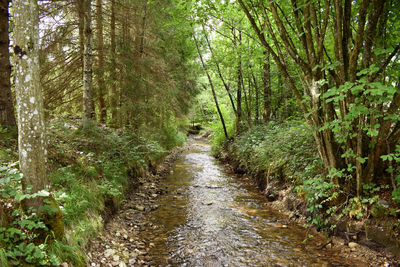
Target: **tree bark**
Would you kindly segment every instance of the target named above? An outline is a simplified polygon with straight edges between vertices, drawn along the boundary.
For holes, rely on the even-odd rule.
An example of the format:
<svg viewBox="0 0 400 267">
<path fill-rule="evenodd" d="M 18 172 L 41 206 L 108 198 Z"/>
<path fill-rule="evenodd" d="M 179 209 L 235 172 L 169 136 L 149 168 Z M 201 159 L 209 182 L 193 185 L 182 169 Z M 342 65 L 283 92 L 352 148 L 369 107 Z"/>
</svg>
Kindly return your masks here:
<svg viewBox="0 0 400 267">
<path fill-rule="evenodd" d="M 10 1 L 8 0 L 0 0 L 0 126 L 16 126 L 16 124 L 14 112 L 14 108 L 12 100 L 11 89 L 10 77 L 11 73 L 11 68 L 9 56 L 9 10 L 8 6 Z"/>
<path fill-rule="evenodd" d="M 107 117 L 107 112 L 105 104 L 105 98 L 104 100 L 106 90 L 106 86 L 104 80 L 104 54 L 103 25 L 103 7 L 102 9 L 103 1 L 101 0 L 97 0 L 96 5 L 96 10 L 97 30 L 98 60 L 98 69 L 97 73 L 98 79 L 98 99 L 100 118 L 99 117 L 100 122 L 104 123 Z"/>
<path fill-rule="evenodd" d="M 18 119 L 18 130 L 19 136 L 18 141 L 19 147 L 20 169 L 24 175 L 23 182 L 23 187 L 25 191 L 28 185 L 32 185 L 32 192 L 37 192 L 48 187 L 49 181 L 46 171 L 47 153 L 46 147 L 45 128 L 43 105 L 42 94 L 40 86 L 39 48 L 38 13 L 38 7 L 36 1 L 30 0 L 28 6 L 25 1 L 14 1 L 15 15 L 14 45 L 15 75 L 15 83 L 17 107 Z M 37 198 L 29 201 L 30 206 L 38 208 L 41 202 L 37 202 Z"/>
<path fill-rule="evenodd" d="M 237 106 L 236 113 L 236 134 L 239 134 L 241 131 L 242 111 L 241 97 L 242 89 L 242 78 L 243 80 L 242 73 L 242 66 L 241 57 L 240 53 L 238 53 L 237 74 L 237 101 L 236 108 Z M 235 49 L 237 46 L 237 37 L 234 30 L 232 28 L 234 39 L 234 43 Z M 241 41 L 241 35 L 239 32 L 239 45 Z"/>
<path fill-rule="evenodd" d="M 250 98 L 251 100 L 250 87 L 250 77 L 249 80 L 249 87 L 248 92 L 249 90 L 249 95 L 247 95 L 246 89 L 243 82 L 243 84 L 242 84 L 244 96 L 246 110 L 247 114 L 246 119 L 247 119 L 248 129 L 251 129 L 251 105 Z"/>
<path fill-rule="evenodd" d="M 111 19 L 110 23 L 111 33 L 110 31 L 111 39 L 111 49 L 110 53 L 111 69 L 111 88 L 110 93 L 111 105 L 111 124 L 114 128 L 118 126 L 118 114 L 117 110 L 118 104 L 118 95 L 116 83 L 117 78 L 116 67 L 116 33 L 115 28 L 116 30 L 115 9 L 115 0 L 111 0 Z"/>
<path fill-rule="evenodd" d="M 43 101 L 40 83 L 39 40 L 39 18 L 38 5 L 36 0 L 23 1 L 17 0 L 13 2 L 15 28 L 14 29 L 14 51 L 15 73 L 15 84 L 18 119 L 18 137 L 19 163 L 20 169 L 23 173 L 22 186 L 24 193 L 35 193 L 49 188 L 49 177 L 46 170 L 47 157 L 46 140 L 46 133 L 44 117 Z M 43 222 L 48 226 L 49 230 L 54 232 L 56 238 L 61 238 L 64 233 L 64 226 L 61 212 L 53 199 L 49 197 L 52 207 L 58 208 L 57 212 L 50 214 L 39 208 L 44 204 L 43 197 L 36 197 L 34 198 L 28 198 L 24 200 L 25 209 L 33 208 L 41 217 L 48 219 Z"/>
<path fill-rule="evenodd" d="M 264 59 L 263 70 L 263 90 L 264 88 L 263 105 L 264 109 L 263 110 L 263 116 L 264 122 L 266 125 L 270 118 L 271 112 L 271 91 L 270 84 L 271 86 L 270 77 L 270 61 L 269 54 L 266 50 L 264 53 L 265 61 Z"/>
<path fill-rule="evenodd" d="M 78 22 L 79 42 L 79 50 L 80 64 L 80 68 L 82 76 L 82 80 L 83 79 L 84 59 L 84 40 L 85 36 L 84 35 L 84 1 L 86 0 L 76 0 L 76 7 L 78 18 Z"/>
<path fill-rule="evenodd" d="M 255 90 L 255 123 L 258 124 L 259 122 L 259 90 L 256 78 L 253 72 L 251 73 L 254 84 Z"/>
<path fill-rule="evenodd" d="M 93 120 L 95 115 L 94 110 L 93 90 L 92 73 L 93 73 L 92 66 L 92 34 L 93 36 L 91 21 L 91 0 L 84 0 L 84 61 L 83 84 L 83 123 L 85 128 L 87 120 Z"/>
</svg>

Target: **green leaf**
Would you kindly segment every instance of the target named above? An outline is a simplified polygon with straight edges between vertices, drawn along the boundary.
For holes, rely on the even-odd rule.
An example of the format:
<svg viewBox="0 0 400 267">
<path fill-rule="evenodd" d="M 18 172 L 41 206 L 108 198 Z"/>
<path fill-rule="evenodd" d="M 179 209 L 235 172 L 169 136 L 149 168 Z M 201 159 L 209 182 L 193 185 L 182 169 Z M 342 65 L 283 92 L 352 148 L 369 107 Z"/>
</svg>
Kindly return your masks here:
<svg viewBox="0 0 400 267">
<path fill-rule="evenodd" d="M 355 159 L 360 162 L 362 164 L 364 164 L 366 162 L 366 158 L 358 157 Z"/>
</svg>

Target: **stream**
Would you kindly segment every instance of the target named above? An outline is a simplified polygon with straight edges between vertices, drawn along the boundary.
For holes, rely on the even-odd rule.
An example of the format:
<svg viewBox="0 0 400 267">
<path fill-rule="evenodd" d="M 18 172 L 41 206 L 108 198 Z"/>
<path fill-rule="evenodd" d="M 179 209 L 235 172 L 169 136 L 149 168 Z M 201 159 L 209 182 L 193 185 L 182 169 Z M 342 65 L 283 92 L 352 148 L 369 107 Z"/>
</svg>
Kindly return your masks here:
<svg viewBox="0 0 400 267">
<path fill-rule="evenodd" d="M 304 241 L 308 234 L 307 229 L 289 222 L 284 216 L 269 208 L 267 202 L 248 178 L 241 178 L 227 172 L 210 153 L 210 146 L 205 140 L 192 140 L 189 150 L 183 152 L 175 163 L 170 175 L 163 179 L 161 187 L 167 191 L 158 200 L 158 209 L 149 213 L 152 226 L 144 230 L 141 238 L 152 245 L 149 255 L 153 258 L 153 265 L 166 266 L 366 266 L 366 263 L 356 262 L 342 256 L 334 249 L 320 249 L 321 245 L 328 241 L 320 236 Z"/>
</svg>

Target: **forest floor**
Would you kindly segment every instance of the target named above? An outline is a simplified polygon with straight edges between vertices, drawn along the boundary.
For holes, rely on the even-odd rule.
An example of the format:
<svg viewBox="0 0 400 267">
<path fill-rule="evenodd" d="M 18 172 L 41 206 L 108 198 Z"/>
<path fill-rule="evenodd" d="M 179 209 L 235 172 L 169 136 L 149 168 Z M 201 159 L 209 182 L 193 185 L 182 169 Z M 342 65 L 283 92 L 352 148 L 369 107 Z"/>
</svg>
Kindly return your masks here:
<svg viewBox="0 0 400 267">
<path fill-rule="evenodd" d="M 148 231 L 144 235 L 149 236 L 153 234 L 149 229 L 158 227 L 151 223 L 147 215 L 150 212 L 158 208 L 157 201 L 160 195 L 167 193 L 160 187 L 160 183 L 164 177 L 169 174 L 174 162 L 181 153 L 190 148 L 190 143 L 182 148 L 175 149 L 157 169 L 156 174 L 138 178 L 135 182 L 133 189 L 126 197 L 118 212 L 106 223 L 102 234 L 91 242 L 87 254 L 90 266 L 151 266 L 155 265 L 149 251 L 154 247 L 154 243 L 147 243 L 141 239 L 144 231 Z M 370 266 L 400 266 L 400 261 L 389 253 L 382 251 L 376 251 L 360 244 L 337 237 L 327 239 L 327 242 L 320 244 L 321 249 L 333 249 L 340 250 L 340 254 L 347 258 L 358 259 L 362 262 L 368 262 Z M 285 210 L 283 201 L 268 202 L 267 204 L 285 214 L 289 220 L 302 224 L 304 221 L 293 218 L 289 219 L 290 210 Z M 315 231 L 315 229 L 309 229 L 311 234 L 323 236 Z M 227 169 L 233 170 L 229 164 L 225 164 Z M 149 240 L 156 239 L 157 237 L 146 239 Z"/>
</svg>

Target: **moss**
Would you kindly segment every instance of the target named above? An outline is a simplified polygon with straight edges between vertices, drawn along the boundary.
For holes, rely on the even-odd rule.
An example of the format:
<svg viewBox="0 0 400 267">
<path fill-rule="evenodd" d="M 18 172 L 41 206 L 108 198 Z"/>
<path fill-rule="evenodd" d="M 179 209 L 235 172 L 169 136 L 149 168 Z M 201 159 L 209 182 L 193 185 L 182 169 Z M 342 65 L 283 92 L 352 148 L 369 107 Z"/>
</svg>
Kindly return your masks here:
<svg viewBox="0 0 400 267">
<path fill-rule="evenodd" d="M 65 235 L 64 228 L 64 220 L 62 212 L 57 202 L 53 197 L 54 196 L 49 196 L 51 197 L 47 198 L 49 201 L 48 205 L 50 206 L 50 212 L 47 213 L 45 217 L 44 222 L 50 231 L 53 233 L 56 240 L 61 240 L 63 239 Z"/>
</svg>

